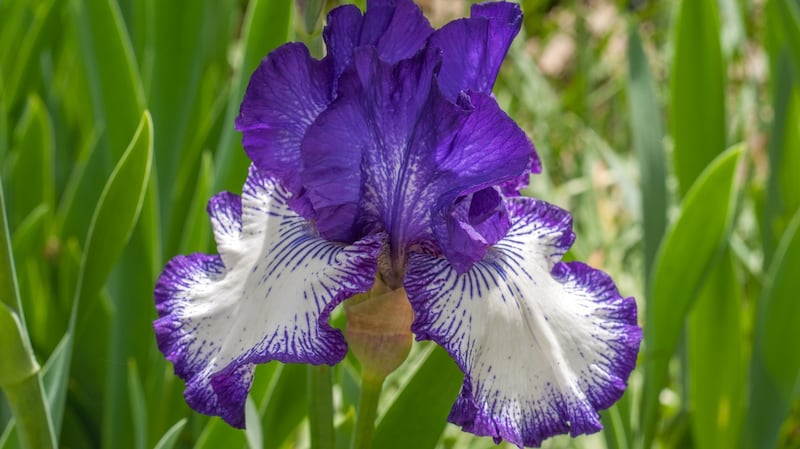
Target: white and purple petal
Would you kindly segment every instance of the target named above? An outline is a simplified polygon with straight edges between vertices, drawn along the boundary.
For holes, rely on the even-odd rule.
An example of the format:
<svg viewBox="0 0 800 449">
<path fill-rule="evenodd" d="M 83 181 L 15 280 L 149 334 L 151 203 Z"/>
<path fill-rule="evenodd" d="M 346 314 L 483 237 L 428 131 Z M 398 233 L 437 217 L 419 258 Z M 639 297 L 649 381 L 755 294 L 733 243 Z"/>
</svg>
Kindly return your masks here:
<svg viewBox="0 0 800 449">
<path fill-rule="evenodd" d="M 252 166 L 242 197 L 230 194 L 219 194 L 210 201 L 208 209 L 221 256 L 198 254 L 176 257 L 169 262 L 158 280 L 155 291 L 156 305 L 160 317 L 154 322 L 159 348 L 174 365 L 176 374 L 186 381 L 185 397 L 190 406 L 203 413 L 220 416 L 233 426 L 244 427 L 244 403 L 251 384 L 254 364 L 276 360 L 286 363 L 335 364 L 345 356 L 346 345 L 341 332 L 327 323 L 330 313 L 343 299 L 369 290 L 375 278 L 378 253 L 386 237 L 373 235 L 351 245 L 329 242 L 317 237 L 307 222 L 288 207 L 289 193 L 265 174 Z"/>
<path fill-rule="evenodd" d="M 448 351 L 465 373 L 464 384 L 449 417 L 450 421 L 475 434 L 506 440 L 518 446 L 538 446 L 545 438 L 563 433 L 574 435 L 597 432 L 601 427 L 598 410 L 609 407 L 622 396 L 628 376 L 634 367 L 642 331 L 637 325 L 635 300 L 621 297 L 609 275 L 579 262 L 564 263 L 559 260 L 572 243 L 571 218 L 567 212 L 539 200 L 520 198 L 509 203 L 512 226 L 507 235 L 489 250 L 484 258 L 461 275 L 444 259 L 416 253 L 409 260 L 405 287 L 415 313 L 412 329 L 419 339 L 433 339 Z"/>
</svg>

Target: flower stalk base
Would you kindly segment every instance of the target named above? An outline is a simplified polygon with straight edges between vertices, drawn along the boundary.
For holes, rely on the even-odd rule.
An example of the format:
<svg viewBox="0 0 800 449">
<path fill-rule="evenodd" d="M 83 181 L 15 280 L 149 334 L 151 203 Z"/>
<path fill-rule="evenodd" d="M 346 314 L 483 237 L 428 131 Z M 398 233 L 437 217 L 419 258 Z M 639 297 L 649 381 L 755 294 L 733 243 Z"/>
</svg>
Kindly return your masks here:
<svg viewBox="0 0 800 449">
<path fill-rule="evenodd" d="M 391 290 L 379 280 L 367 294 L 357 296 L 345 302 L 345 311 L 347 318 L 345 333 L 350 348 L 361 364 L 362 373 L 361 394 L 352 443 L 352 449 L 370 449 L 381 389 L 386 376 L 399 367 L 408 356 L 413 339 L 410 328 L 414 315 L 404 289 Z"/>
</svg>

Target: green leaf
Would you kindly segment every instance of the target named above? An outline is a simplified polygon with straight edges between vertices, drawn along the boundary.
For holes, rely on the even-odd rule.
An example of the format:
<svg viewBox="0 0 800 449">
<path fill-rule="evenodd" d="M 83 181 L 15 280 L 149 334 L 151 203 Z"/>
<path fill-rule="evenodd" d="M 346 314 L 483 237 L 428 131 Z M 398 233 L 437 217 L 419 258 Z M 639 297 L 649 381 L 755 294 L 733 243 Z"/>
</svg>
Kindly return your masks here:
<svg viewBox="0 0 800 449">
<path fill-rule="evenodd" d="M 307 366 L 308 373 L 309 409 L 308 413 L 311 448 L 328 448 L 333 446 L 335 439 L 333 420 L 334 411 L 332 389 L 333 385 L 332 374 L 333 369 L 329 365 Z"/>
<path fill-rule="evenodd" d="M 10 199 L 14 216 L 10 217 L 11 225 L 16 225 L 34 209 L 43 204 L 53 209 L 55 195 L 53 166 L 54 136 L 53 126 L 45 105 L 37 95 L 30 95 L 26 107 L 15 131 L 14 146 L 15 162 L 11 175 L 11 184 L 15 186 Z"/>
<path fill-rule="evenodd" d="M 4 348 L 0 356 L 0 387 L 6 388 L 19 383 L 37 374 L 39 370 L 39 366 L 34 355 L 25 331 L 16 313 L 5 304 L 0 303 L 0 347 Z"/>
<path fill-rule="evenodd" d="M 687 345 L 688 355 L 689 398 L 695 448 L 700 449 L 733 448 L 740 439 L 741 420 L 744 409 L 745 376 L 743 348 L 741 283 L 738 279 L 730 250 L 726 250 L 717 263 L 712 266 L 689 316 Z"/>
<path fill-rule="evenodd" d="M 758 305 L 750 376 L 749 400 L 742 447 L 748 449 L 776 447 L 780 428 L 788 413 L 795 393 L 800 383 L 800 360 L 792 351 L 800 346 L 800 328 L 797 324 L 797 318 L 800 314 L 800 303 L 797 299 L 797 293 L 800 289 L 800 210 L 799 209 L 781 239 L 769 269 L 767 281 Z"/>
<path fill-rule="evenodd" d="M 788 52 L 784 47 L 776 59 L 774 71 L 773 102 L 774 118 L 771 128 L 767 151 L 769 159 L 769 171 L 771 175 L 767 179 L 766 203 L 763 214 L 762 237 L 765 265 L 769 264 L 777 242 L 778 236 L 782 235 L 795 211 L 800 207 L 800 179 L 796 176 L 800 168 L 800 157 L 796 151 L 800 142 L 800 129 L 795 125 L 800 119 L 800 90 L 795 85 Z"/>
<path fill-rule="evenodd" d="M 110 0 L 89 0 L 70 3 L 74 11 L 74 18 L 80 41 L 82 53 L 91 92 L 91 103 L 95 121 L 105 132 L 105 139 L 113 157 L 118 157 L 126 146 L 144 109 L 145 98 L 141 81 L 139 77 L 131 43 L 116 1 Z"/>
<path fill-rule="evenodd" d="M 293 2 L 286 1 L 254 0 L 249 5 L 245 19 L 242 46 L 243 61 L 234 76 L 223 127 L 216 153 L 214 184 L 214 191 L 228 190 L 239 191 L 246 177 L 249 161 L 241 146 L 240 137 L 234 134 L 234 121 L 239 109 L 249 77 L 254 72 L 262 58 L 279 45 L 283 44 L 288 38 L 290 30 L 292 6 Z M 273 26 L 262 26 L 268 22 Z"/>
<path fill-rule="evenodd" d="M 386 449 L 425 448 L 434 447 L 441 436 L 446 424 L 449 411 L 456 397 L 463 378 L 463 374 L 446 351 L 436 346 L 405 387 L 394 400 L 389 408 L 380 419 L 376 428 L 372 447 Z M 420 406 L 420 398 L 424 398 L 425 406 Z"/>
<path fill-rule="evenodd" d="M 685 195 L 689 188 L 707 165 L 726 148 L 725 107 L 725 73 L 719 41 L 719 23 L 716 0 L 682 0 L 675 32 L 675 53 L 672 65 L 670 100 L 670 118 L 674 143 L 674 161 L 681 194 Z"/>
<path fill-rule="evenodd" d="M 22 328 L 27 329 L 19 295 L 18 283 L 12 250 L 11 241 L 11 237 L 6 209 L 5 197 L 3 188 L 2 179 L 0 179 L 0 304 L 4 304 L 19 315 Z"/>
<path fill-rule="evenodd" d="M 180 247 L 180 253 L 199 252 L 203 252 L 207 251 L 210 242 L 209 238 L 211 234 L 209 217 L 206 211 L 206 206 L 212 195 L 211 188 L 213 181 L 213 159 L 210 153 L 206 151 L 203 153 L 200 172 L 197 178 L 197 184 L 194 190 L 194 194 L 185 224 L 182 241 Z"/>
<path fill-rule="evenodd" d="M 139 217 L 149 179 L 153 153 L 152 122 L 149 113 L 145 112 L 127 148 L 120 158 L 101 195 L 93 216 L 87 235 L 73 308 L 73 314 L 83 307 L 80 303 L 81 298 L 92 299 L 98 294 L 123 250 Z"/>
<path fill-rule="evenodd" d="M 645 370 L 645 383 L 641 415 L 643 422 L 641 427 L 645 436 L 645 447 L 650 447 L 658 415 L 658 397 L 667 380 L 667 366 L 681 335 L 685 318 L 709 271 L 726 242 L 730 227 L 736 190 L 735 185 L 736 170 L 744 148 L 737 145 L 716 158 L 700 176 L 687 194 L 679 217 L 669 230 L 661 246 L 655 261 L 649 306 L 646 310 L 644 366 Z"/>
<path fill-rule="evenodd" d="M 10 67 L 11 71 L 7 80 L 6 90 L 10 93 L 9 106 L 13 108 L 22 95 L 26 94 L 29 90 L 29 84 L 36 79 L 37 72 L 34 70 L 39 62 L 39 56 L 42 51 L 42 46 L 48 39 L 48 33 L 52 33 L 57 27 L 58 6 L 60 3 L 53 0 L 44 0 L 32 5 L 28 3 L 31 7 L 33 16 L 31 21 L 20 40 L 15 42 L 16 54 Z M 19 39 L 19 34 L 14 38 Z"/>
<path fill-rule="evenodd" d="M 629 102 L 633 142 L 639 162 L 640 178 L 642 195 L 641 202 L 644 231 L 644 253 L 646 282 L 649 286 L 652 265 L 665 230 L 667 221 L 666 215 L 667 207 L 665 156 L 663 145 L 663 128 L 658 99 L 646 55 L 637 28 L 632 26 L 629 33 L 628 46 L 629 76 Z"/>
<path fill-rule="evenodd" d="M 194 449 L 240 448 L 246 446 L 246 435 L 240 430 L 232 427 L 220 419 L 211 418 L 207 423 L 195 442 Z"/>
<path fill-rule="evenodd" d="M 190 142 L 197 131 L 197 125 L 193 123 L 194 111 L 201 103 L 202 99 L 198 93 L 205 69 L 224 30 L 225 18 L 230 17 L 236 2 L 229 1 L 199 2 L 195 7 L 187 8 L 184 3 L 169 1 L 154 1 L 149 33 L 153 37 L 149 48 L 152 59 L 150 82 L 148 93 L 148 106 L 152 113 L 154 122 L 159 124 L 159 131 L 155 136 L 155 148 L 169 148 L 173 150 L 156 152 L 157 182 L 162 187 L 159 199 L 163 220 L 168 226 L 172 219 L 182 222 L 185 218 L 181 212 L 173 216 L 173 204 L 176 172 L 180 169 L 179 163 L 189 163 L 194 167 L 196 161 L 187 161 L 184 154 L 193 151 Z"/>
<path fill-rule="evenodd" d="M 0 179 L 0 263 L 0 320 L 0 347 L 4 348 L 0 356 L 0 385 L 16 419 L 20 423 L 19 440 L 23 448 L 42 449 L 57 447 L 51 416 L 42 391 L 39 367 L 32 350 L 26 328 L 20 300 L 10 240 L 2 182 Z"/>
<path fill-rule="evenodd" d="M 128 393 L 130 400 L 134 431 L 134 447 L 138 449 L 145 449 L 147 445 L 147 439 L 148 435 L 147 426 L 147 406 L 138 370 L 135 361 L 131 360 L 128 364 Z"/>
<path fill-rule="evenodd" d="M 250 448 L 255 449 L 259 449 L 263 447 L 263 432 L 259 418 L 259 413 L 254 401 L 251 396 L 248 395 L 245 406 L 245 413 L 247 425 L 245 430 L 245 434 Z"/>
<path fill-rule="evenodd" d="M 265 397 L 265 403 L 259 407 L 262 413 L 262 426 L 264 433 L 264 444 L 263 449 L 279 449 L 285 440 L 291 436 L 306 417 L 308 406 L 308 375 L 306 366 L 298 364 L 288 364 L 282 366 L 279 371 L 273 377 L 268 393 Z"/>
<path fill-rule="evenodd" d="M 71 357 L 70 352 L 73 344 L 71 333 L 67 333 L 62 338 L 60 342 L 50 356 L 42 370 L 42 377 L 45 388 L 47 399 L 52 416 L 56 435 L 59 435 L 62 425 L 67 392 L 67 384 L 69 373 L 69 364 Z"/>
<path fill-rule="evenodd" d="M 187 422 L 186 418 L 183 418 L 171 427 L 162 437 L 158 442 L 154 448 L 155 449 L 172 449 L 177 442 L 181 432 L 185 426 Z"/>
<path fill-rule="evenodd" d="M 325 0 L 309 0 L 304 2 L 303 15 L 305 31 L 308 35 L 314 34 L 317 30 L 317 25 L 325 8 Z"/>
<path fill-rule="evenodd" d="M 796 79 L 800 79 L 800 5 L 796 2 L 789 0 L 782 1 L 780 0 L 772 0 L 770 3 L 774 4 L 778 17 L 780 17 L 783 30 L 784 39 L 786 40 L 786 45 L 790 52 L 792 57 L 794 66 Z"/>
<path fill-rule="evenodd" d="M 45 449 L 57 447 L 49 412 L 45 401 L 40 377 L 38 373 L 16 384 L 4 387 L 3 390 L 14 415 L 18 427 L 9 431 L 17 430 L 18 437 L 21 449 Z"/>
<path fill-rule="evenodd" d="M 87 318 L 90 308 L 86 301 L 96 298 L 127 244 L 139 216 L 149 182 L 153 151 L 152 130 L 152 122 L 149 113 L 145 111 L 142 115 L 137 129 L 107 181 L 94 212 L 87 234 L 85 246 L 77 279 L 67 333 L 73 337 L 78 322 L 84 323 Z M 74 339 L 69 338 L 70 345 L 67 350 L 69 359 L 68 364 L 71 363 Z M 108 327 L 102 327 L 93 332 L 94 335 L 104 335 Z M 90 383 L 91 388 L 95 389 L 99 386 Z M 95 377 L 100 370 L 94 369 Z M 89 343 L 98 343 L 96 338 Z M 66 382 L 67 375 L 61 380 Z M 58 388 L 66 388 L 63 384 Z"/>
</svg>

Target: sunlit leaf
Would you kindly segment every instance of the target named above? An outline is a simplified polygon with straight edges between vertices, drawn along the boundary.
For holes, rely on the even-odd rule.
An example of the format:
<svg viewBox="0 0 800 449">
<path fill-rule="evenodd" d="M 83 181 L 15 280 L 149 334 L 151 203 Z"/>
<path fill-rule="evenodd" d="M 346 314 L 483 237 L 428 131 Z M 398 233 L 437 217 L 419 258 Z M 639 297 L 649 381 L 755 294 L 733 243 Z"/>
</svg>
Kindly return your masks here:
<svg viewBox="0 0 800 449">
<path fill-rule="evenodd" d="M 797 324 L 797 318 L 800 314 L 800 302 L 796 299 L 800 288 L 800 212 L 798 211 L 781 239 L 774 256 L 767 277 L 767 282 L 758 305 L 750 375 L 750 385 L 742 448 L 754 448 L 776 447 L 779 430 L 789 411 L 800 377 L 800 360 L 792 351 L 800 346 L 800 328 Z"/>
<path fill-rule="evenodd" d="M 628 46 L 629 72 L 629 98 L 632 136 L 639 162 L 639 174 L 642 193 L 641 203 L 644 232 L 644 240 L 645 274 L 649 275 L 659 245 L 664 233 L 667 221 L 666 217 L 667 205 L 665 155 L 663 144 L 663 128 L 659 105 L 647 58 L 637 29 L 632 27 L 629 33 Z"/>
<path fill-rule="evenodd" d="M 730 251 L 726 251 L 712 267 L 690 312 L 687 328 L 689 395 L 694 440 L 696 449 L 734 448 L 740 439 L 741 422 L 743 411 L 745 385 L 742 325 L 742 307 L 740 287 Z"/>
<path fill-rule="evenodd" d="M 146 111 L 142 116 L 133 138 L 120 158 L 105 187 L 95 210 L 87 236 L 76 295 L 76 302 L 81 298 L 90 299 L 97 295 L 126 244 L 140 213 L 149 177 L 153 151 L 152 130 L 152 120 Z M 84 307 L 78 303 L 76 310 Z"/>
<path fill-rule="evenodd" d="M 725 244 L 731 223 L 734 197 L 736 168 L 743 152 L 742 146 L 736 146 L 717 157 L 706 169 L 686 195 L 680 215 L 667 233 L 657 255 L 653 270 L 649 305 L 646 311 L 646 321 L 644 326 L 645 350 L 644 355 L 645 379 L 643 403 L 641 414 L 646 446 L 650 443 L 655 427 L 659 406 L 658 398 L 661 390 L 667 384 L 667 365 L 681 335 L 685 318 L 711 267 L 717 260 L 721 249 Z"/>
<path fill-rule="evenodd" d="M 175 445 L 181 432 L 186 424 L 187 420 L 184 418 L 179 421 L 170 428 L 157 443 L 154 449 L 172 449 Z"/>
<path fill-rule="evenodd" d="M 675 27 L 675 52 L 672 64 L 670 99 L 670 117 L 674 147 L 675 172 L 677 176 L 681 194 L 685 195 L 705 167 L 726 148 L 724 68 L 720 47 L 719 20 L 717 9 L 717 0 L 683 0 Z"/>
<path fill-rule="evenodd" d="M 91 103 L 95 119 L 104 131 L 112 156 L 118 159 L 135 130 L 144 109 L 145 99 L 130 40 L 117 3 L 111 0 L 89 0 L 80 2 L 73 2 L 76 26 L 79 35 L 83 57 L 82 62 L 86 67 L 92 96 Z"/>
<path fill-rule="evenodd" d="M 437 346 L 430 353 L 426 361 L 422 364 L 379 421 L 376 427 L 373 446 L 377 448 L 424 448 L 433 447 L 440 437 L 445 427 L 450 409 L 456 398 L 464 375 L 444 349 Z M 424 401 L 424 406 L 419 405 Z"/>
<path fill-rule="evenodd" d="M 17 125 L 14 138 L 14 150 L 15 162 L 11 175 L 11 182 L 14 188 L 11 194 L 10 201 L 13 205 L 14 216 L 10 217 L 11 222 L 14 226 L 37 207 L 43 204 L 50 208 L 54 208 L 55 202 L 53 161 L 54 143 L 53 126 L 45 105 L 38 96 L 33 95 L 28 98 L 25 110 Z"/>
</svg>

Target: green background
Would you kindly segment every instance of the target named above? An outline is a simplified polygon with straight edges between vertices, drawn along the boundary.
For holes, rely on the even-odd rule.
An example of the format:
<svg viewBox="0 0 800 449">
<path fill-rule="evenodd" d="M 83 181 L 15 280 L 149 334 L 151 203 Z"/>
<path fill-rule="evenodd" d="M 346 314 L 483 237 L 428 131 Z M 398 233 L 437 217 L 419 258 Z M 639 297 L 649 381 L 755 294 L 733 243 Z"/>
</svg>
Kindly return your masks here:
<svg viewBox="0 0 800 449">
<path fill-rule="evenodd" d="M 569 256 L 602 268 L 613 276 L 623 293 L 637 298 L 645 340 L 626 396 L 603 415 L 604 432 L 584 438 L 557 437 L 544 444 L 550 448 L 800 448 L 800 7 L 799 0 L 685 0 L 679 1 L 523 0 L 524 25 L 507 58 L 494 91 L 498 101 L 531 137 L 545 166 L 526 192 L 572 211 L 578 238 Z M 248 431 L 243 432 L 191 411 L 181 397 L 183 386 L 154 344 L 152 287 L 164 263 L 175 254 L 215 251 L 204 204 L 218 190 L 240 191 L 248 163 L 232 125 L 248 78 L 263 56 L 285 41 L 302 40 L 320 57 L 324 12 L 338 3 L 306 0 L 301 7 L 284 0 L 0 0 L 0 175 L 3 193 L 0 249 L 0 448 L 47 447 L 54 439 L 63 448 L 308 448 L 309 368 L 270 363 L 259 367 L 248 407 Z M 494 442 L 466 434 L 444 421 L 461 382 L 461 374 L 441 348 L 416 343 L 406 364 L 389 378 L 379 408 L 374 448 L 490 448 Z M 350 357 L 333 369 L 337 447 L 348 447 L 359 390 L 357 362 Z M 468 13 L 467 1 L 427 0 L 421 5 L 435 26 Z"/>
</svg>

